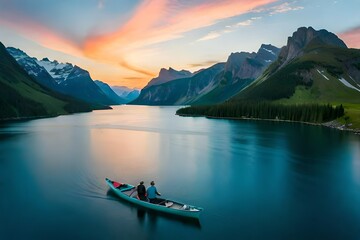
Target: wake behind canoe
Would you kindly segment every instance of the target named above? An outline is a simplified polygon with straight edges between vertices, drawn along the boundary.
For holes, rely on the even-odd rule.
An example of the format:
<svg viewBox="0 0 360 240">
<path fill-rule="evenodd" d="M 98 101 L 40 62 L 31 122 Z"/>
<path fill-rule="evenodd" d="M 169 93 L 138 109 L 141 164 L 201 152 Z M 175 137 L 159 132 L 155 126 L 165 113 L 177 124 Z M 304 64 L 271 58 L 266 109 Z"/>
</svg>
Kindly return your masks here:
<svg viewBox="0 0 360 240">
<path fill-rule="evenodd" d="M 198 219 L 200 214 L 203 210 L 202 208 L 181 203 L 180 202 L 168 199 L 162 199 L 162 201 L 156 204 L 145 201 L 140 200 L 137 195 L 136 187 L 130 184 L 121 184 L 115 181 L 109 180 L 111 179 L 106 178 L 106 182 L 115 194 L 119 197 L 123 199 L 139 206 L 161 212 L 180 216 L 185 217 Z"/>
</svg>

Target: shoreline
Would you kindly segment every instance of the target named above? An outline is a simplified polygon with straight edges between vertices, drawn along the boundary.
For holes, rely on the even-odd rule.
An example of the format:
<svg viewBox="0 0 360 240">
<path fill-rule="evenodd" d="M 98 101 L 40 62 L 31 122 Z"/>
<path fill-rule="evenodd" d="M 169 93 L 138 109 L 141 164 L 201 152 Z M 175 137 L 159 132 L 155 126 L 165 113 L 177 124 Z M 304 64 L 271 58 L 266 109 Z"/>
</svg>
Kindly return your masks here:
<svg viewBox="0 0 360 240">
<path fill-rule="evenodd" d="M 335 129 L 337 130 L 351 132 L 357 135 L 360 135 L 360 129 L 355 129 L 347 128 L 342 124 L 341 124 L 335 120 L 329 122 L 321 123 L 316 123 L 297 121 L 288 120 L 274 119 L 264 119 L 258 118 L 238 117 L 218 117 L 202 115 L 184 114 L 175 114 L 182 117 L 204 117 L 210 119 L 218 119 L 239 120 L 247 120 L 264 121 L 277 122 L 298 123 L 316 126 L 323 126 L 329 128 Z"/>
</svg>

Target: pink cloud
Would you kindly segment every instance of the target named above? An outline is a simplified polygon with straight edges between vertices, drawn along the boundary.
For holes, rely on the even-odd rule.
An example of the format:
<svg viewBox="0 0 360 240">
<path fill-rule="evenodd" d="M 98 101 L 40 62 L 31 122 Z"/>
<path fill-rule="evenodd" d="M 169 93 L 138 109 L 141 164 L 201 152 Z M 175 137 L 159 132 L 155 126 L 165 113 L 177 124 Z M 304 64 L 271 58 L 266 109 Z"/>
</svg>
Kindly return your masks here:
<svg viewBox="0 0 360 240">
<path fill-rule="evenodd" d="M 339 37 L 346 43 L 348 47 L 353 48 L 360 48 L 360 26 L 354 28 L 339 34 Z"/>
<path fill-rule="evenodd" d="M 124 56 L 131 49 L 138 49 L 150 44 L 162 42 L 181 37 L 183 33 L 196 29 L 212 25 L 221 20 L 248 12 L 257 7 L 268 4 L 277 0 L 234 0 L 212 1 L 193 6 L 181 6 L 170 0 L 145 0 L 138 8 L 128 22 L 116 31 L 111 33 L 100 36 L 94 36 L 88 39 L 84 45 L 84 51 L 87 56 L 94 58 L 115 58 L 113 49 L 117 49 L 116 54 L 123 53 Z"/>
<path fill-rule="evenodd" d="M 23 19 L 20 15 L 15 17 L 17 18 L 9 17 L 0 18 L 0 24 L 15 30 L 20 34 L 27 38 L 35 41 L 44 47 L 52 49 L 69 54 L 76 56 L 83 55 L 80 47 L 72 41 L 68 39 L 64 36 L 54 31 L 42 24 L 27 18 Z"/>
</svg>

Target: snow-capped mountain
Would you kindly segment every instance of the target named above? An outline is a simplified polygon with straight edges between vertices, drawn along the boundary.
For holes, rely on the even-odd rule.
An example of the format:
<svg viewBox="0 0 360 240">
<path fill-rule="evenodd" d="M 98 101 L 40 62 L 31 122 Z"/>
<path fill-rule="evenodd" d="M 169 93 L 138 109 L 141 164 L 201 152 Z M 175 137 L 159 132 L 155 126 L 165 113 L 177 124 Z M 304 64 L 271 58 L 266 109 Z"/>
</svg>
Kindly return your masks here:
<svg viewBox="0 0 360 240">
<path fill-rule="evenodd" d="M 60 63 L 57 61 L 51 61 L 47 58 L 43 58 L 43 59 L 39 61 L 39 60 L 36 61 L 38 65 L 39 65 L 46 69 L 47 71 L 58 84 L 62 84 L 66 80 L 69 75 L 71 71 L 74 67 L 72 64 L 68 63 Z"/>
<path fill-rule="evenodd" d="M 106 96 L 106 95 L 94 82 L 87 71 L 77 66 L 70 63 L 60 63 L 57 61 L 51 61 L 47 58 L 40 60 L 29 56 L 24 52 L 19 49 L 9 47 L 7 50 L 25 71 L 39 83 L 57 92 L 77 98 L 90 103 L 105 105 L 112 105 L 117 103 Z"/>
<path fill-rule="evenodd" d="M 37 59 L 29 56 L 24 52 L 19 49 L 8 47 L 7 50 L 10 54 L 19 64 L 23 69 L 39 83 L 51 89 L 56 89 L 56 85 L 53 78 L 52 77 L 45 68 L 42 67 L 37 64 Z"/>
</svg>

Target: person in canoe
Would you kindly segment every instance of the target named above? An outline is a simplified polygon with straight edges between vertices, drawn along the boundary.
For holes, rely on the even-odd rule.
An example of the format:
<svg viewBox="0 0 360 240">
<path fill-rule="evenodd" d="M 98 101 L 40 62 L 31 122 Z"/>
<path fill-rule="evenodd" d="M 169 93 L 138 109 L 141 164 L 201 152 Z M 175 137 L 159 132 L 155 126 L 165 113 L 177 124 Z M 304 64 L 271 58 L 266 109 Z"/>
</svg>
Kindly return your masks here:
<svg viewBox="0 0 360 240">
<path fill-rule="evenodd" d="M 159 199 L 155 196 L 161 196 L 161 195 L 157 190 L 155 186 L 155 185 L 154 181 L 151 181 L 150 185 L 151 185 L 147 190 L 147 196 L 150 202 L 151 203 L 155 203 L 155 204 L 160 202 L 161 201 L 163 200 L 161 199 Z"/>
<path fill-rule="evenodd" d="M 143 201 L 147 201 L 146 193 L 146 189 L 144 185 L 144 182 L 142 181 L 140 181 L 140 183 L 137 187 L 138 198 Z"/>
</svg>

